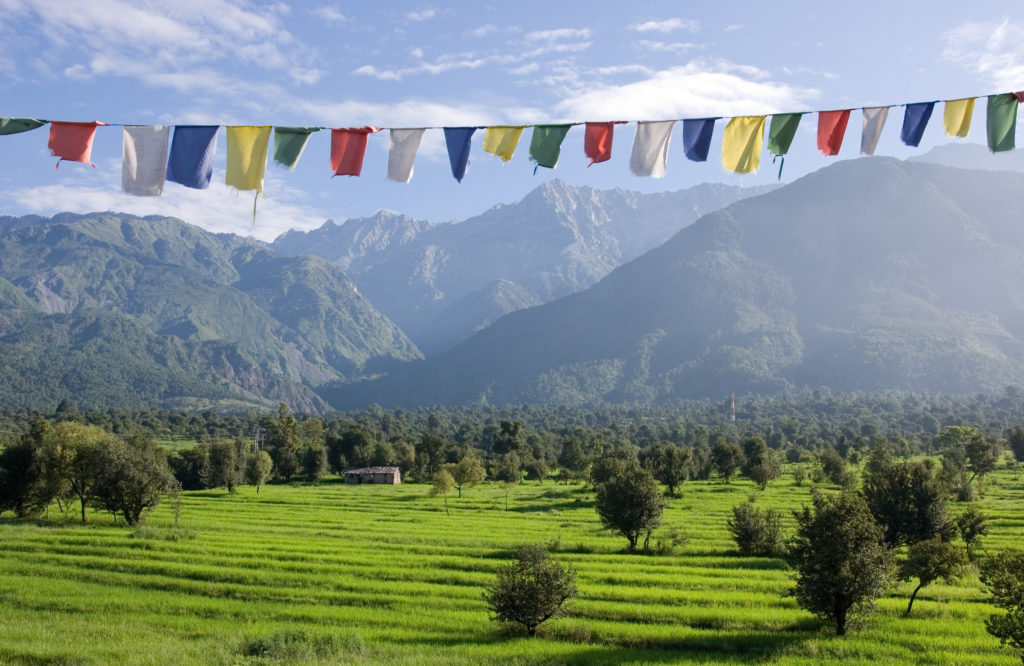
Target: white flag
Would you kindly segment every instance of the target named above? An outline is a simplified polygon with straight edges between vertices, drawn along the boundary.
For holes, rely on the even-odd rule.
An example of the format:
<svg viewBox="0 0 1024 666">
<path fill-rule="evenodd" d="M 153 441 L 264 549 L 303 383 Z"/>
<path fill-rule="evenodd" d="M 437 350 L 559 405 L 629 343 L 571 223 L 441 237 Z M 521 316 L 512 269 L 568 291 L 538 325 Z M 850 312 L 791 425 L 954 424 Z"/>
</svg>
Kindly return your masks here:
<svg viewBox="0 0 1024 666">
<path fill-rule="evenodd" d="M 630 161 L 630 168 L 633 174 L 639 176 L 646 176 L 658 178 L 663 177 L 666 171 L 668 151 L 671 135 L 675 121 L 660 121 L 654 122 L 640 121 L 637 125 Z"/>
<path fill-rule="evenodd" d="M 390 180 L 405 183 L 410 182 L 413 172 L 413 163 L 425 129 L 390 129 L 390 143 L 387 176 Z"/>
<path fill-rule="evenodd" d="M 158 196 L 162 194 L 167 169 L 168 153 L 169 126 L 124 126 L 123 133 L 122 189 L 127 193 L 138 196 Z"/>
<path fill-rule="evenodd" d="M 863 125 L 861 147 L 861 153 L 873 156 L 890 107 L 867 107 L 862 109 L 863 115 Z"/>
</svg>

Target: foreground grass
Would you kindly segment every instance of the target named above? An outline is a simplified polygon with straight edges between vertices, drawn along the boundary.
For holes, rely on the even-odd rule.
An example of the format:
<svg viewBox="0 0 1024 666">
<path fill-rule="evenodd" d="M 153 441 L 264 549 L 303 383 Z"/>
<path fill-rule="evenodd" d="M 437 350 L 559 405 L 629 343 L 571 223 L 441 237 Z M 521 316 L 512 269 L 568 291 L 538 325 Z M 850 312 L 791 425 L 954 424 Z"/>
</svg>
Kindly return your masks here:
<svg viewBox="0 0 1024 666">
<path fill-rule="evenodd" d="M 793 580 L 781 560 L 736 557 L 725 524 L 731 508 L 756 490 L 749 483 L 686 483 L 680 498 L 670 500 L 663 524 L 684 528 L 691 541 L 672 556 L 651 556 L 623 553 L 624 539 L 600 529 L 589 490 L 549 483 L 517 486 L 506 512 L 501 488 L 487 484 L 466 490 L 462 499 L 449 498 L 450 517 L 425 486 L 265 486 L 258 495 L 248 486 L 233 495 L 220 491 L 183 493 L 179 527 L 166 504 L 139 531 L 117 526 L 98 513 L 88 527 L 58 519 L 34 522 L 0 520 L 0 664 L 28 664 L 421 663 L 430 664 L 497 662 L 513 664 L 580 663 L 885 663 L 1014 664 L 1020 660 L 985 632 L 983 619 L 993 612 L 975 576 L 954 587 L 934 584 L 922 590 L 910 619 L 902 618 L 911 584 L 896 585 L 865 627 L 838 639 L 785 595 Z M 557 558 L 577 569 L 580 594 L 569 617 L 543 625 L 538 639 L 509 637 L 490 621 L 481 594 L 518 543 L 547 543 Z M 997 472 L 981 507 L 991 517 L 986 549 L 1019 548 L 1024 541 L 1024 521 L 1019 515 L 1024 484 L 1014 472 Z M 788 511 L 807 501 L 807 490 L 785 478 L 758 495 L 760 504 Z"/>
</svg>

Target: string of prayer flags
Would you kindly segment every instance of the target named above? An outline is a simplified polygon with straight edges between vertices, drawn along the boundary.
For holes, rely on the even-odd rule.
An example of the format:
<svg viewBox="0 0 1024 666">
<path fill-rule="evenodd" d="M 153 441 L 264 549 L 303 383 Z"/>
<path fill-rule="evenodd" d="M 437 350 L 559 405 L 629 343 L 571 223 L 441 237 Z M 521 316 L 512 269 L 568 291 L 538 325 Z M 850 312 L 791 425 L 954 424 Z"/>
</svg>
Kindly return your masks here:
<svg viewBox="0 0 1024 666">
<path fill-rule="evenodd" d="M 591 161 L 588 167 L 596 163 L 607 161 L 611 158 L 614 130 L 614 125 L 621 122 L 587 122 L 585 126 L 584 149 L 585 154 Z"/>
<path fill-rule="evenodd" d="M 851 110 L 846 110 L 822 111 L 818 112 L 817 144 L 819 151 L 828 156 L 833 156 L 839 154 L 847 126 Z"/>
<path fill-rule="evenodd" d="M 773 156 L 773 164 L 776 158 L 780 160 L 778 179 L 781 180 L 781 176 L 784 165 L 785 156 L 789 151 L 803 113 L 790 113 L 773 115 L 769 130 L 767 149 Z"/>
<path fill-rule="evenodd" d="M 377 132 L 379 128 L 371 126 L 365 126 L 360 128 L 332 129 L 330 163 L 335 176 L 341 175 L 360 176 L 365 155 L 368 135 Z"/>
<path fill-rule="evenodd" d="M 484 152 L 494 154 L 501 158 L 503 162 L 509 162 L 513 156 L 525 126 L 490 126 L 485 129 L 483 144 Z"/>
<path fill-rule="evenodd" d="M 968 136 L 971 124 L 975 103 L 975 98 L 962 98 L 964 99 L 950 100 L 946 101 L 944 105 L 943 127 L 948 136 L 963 138 Z"/>
<path fill-rule="evenodd" d="M 270 135 L 272 128 L 269 124 L 265 126 L 227 126 L 227 162 L 225 183 L 241 191 L 254 190 L 258 193 L 263 193 L 264 180 Z"/>
<path fill-rule="evenodd" d="M 169 126 L 151 126 L 127 125 L 123 127 L 122 164 L 122 189 L 125 193 L 137 196 L 158 196 L 162 194 L 166 176 L 170 130 Z"/>
<path fill-rule="evenodd" d="M 759 167 L 760 158 L 763 142 L 766 116 L 732 117 L 724 131 L 722 141 L 722 164 L 725 169 L 738 173 L 749 173 L 756 172 Z"/>
<path fill-rule="evenodd" d="M 923 133 L 933 111 L 935 102 L 925 102 L 923 103 L 914 103 L 905 105 L 904 122 L 901 131 L 901 140 L 907 145 L 913 147 L 918 147 L 923 136 Z"/>
<path fill-rule="evenodd" d="M 634 175 L 659 178 L 664 176 L 667 166 L 667 159 L 672 130 L 676 121 L 641 121 L 637 123 L 636 131 L 630 161 L 630 169 Z"/>
<path fill-rule="evenodd" d="M 165 179 L 194 189 L 207 189 L 212 179 L 212 172 L 219 126 L 196 126 L 176 126 L 172 138 Z"/>
<path fill-rule="evenodd" d="M 53 121 L 50 125 L 50 131 L 48 145 L 52 155 L 58 157 L 58 168 L 61 161 L 74 161 L 89 164 L 95 168 L 91 161 L 91 153 L 96 127 L 106 124 L 98 122 L 71 122 Z"/>
<path fill-rule="evenodd" d="M 716 118 L 707 118 L 705 119 L 687 119 L 683 121 L 683 150 L 685 155 L 689 160 L 697 162 L 705 162 L 708 158 L 713 131 Z"/>
<path fill-rule="evenodd" d="M 462 181 L 467 169 L 472 136 L 477 127 L 445 127 L 444 134 L 453 176 L 458 182 Z"/>
<path fill-rule="evenodd" d="M 319 131 L 320 127 L 274 127 L 274 161 L 285 166 L 290 170 L 294 169 L 305 148 L 312 133 Z"/>
<path fill-rule="evenodd" d="M 31 118 L 18 118 L 0 117 L 0 135 L 9 135 L 32 130 L 47 124 L 48 121 Z"/>
<path fill-rule="evenodd" d="M 567 123 L 560 125 L 539 125 L 534 127 L 529 149 L 530 159 L 536 163 L 535 172 L 538 167 L 555 168 L 559 159 L 561 145 L 572 125 Z"/>
<path fill-rule="evenodd" d="M 425 129 L 419 128 L 415 129 L 390 129 L 389 154 L 387 170 L 387 177 L 393 181 L 407 183 L 412 179 L 414 160 L 422 139 Z"/>
<path fill-rule="evenodd" d="M 987 112 L 987 138 L 990 151 L 997 152 L 1012 150 L 1015 146 L 1015 139 L 1016 117 L 1020 99 L 1012 93 L 988 95 Z"/>
<path fill-rule="evenodd" d="M 866 107 L 862 109 L 863 119 L 861 146 L 861 154 L 874 155 L 882 131 L 885 124 L 890 107 L 886 106 L 884 107 Z"/>
</svg>

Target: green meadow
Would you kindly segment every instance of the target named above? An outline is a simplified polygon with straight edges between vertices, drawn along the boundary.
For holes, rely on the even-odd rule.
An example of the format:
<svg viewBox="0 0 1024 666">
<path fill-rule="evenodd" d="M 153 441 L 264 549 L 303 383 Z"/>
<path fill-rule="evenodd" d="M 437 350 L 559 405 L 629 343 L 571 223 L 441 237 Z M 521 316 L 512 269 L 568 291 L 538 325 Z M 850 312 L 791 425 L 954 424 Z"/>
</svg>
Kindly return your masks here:
<svg viewBox="0 0 1024 666">
<path fill-rule="evenodd" d="M 6 664 L 457 663 L 545 664 L 550 663 L 879 663 L 1020 664 L 1019 657 L 985 632 L 984 618 L 994 611 L 975 575 L 954 586 L 936 583 L 921 590 L 911 618 L 902 618 L 912 583 L 895 584 L 866 625 L 839 639 L 787 595 L 793 576 L 779 559 L 737 557 L 725 525 L 731 508 L 756 492 L 760 506 L 783 509 L 792 528 L 791 510 L 808 500 L 808 484 L 798 488 L 787 474 L 761 494 L 750 482 L 688 482 L 668 504 L 662 525 L 684 529 L 690 541 L 670 555 L 629 554 L 623 537 L 601 529 L 593 505 L 593 492 L 580 486 L 527 482 L 512 489 L 507 511 L 502 487 L 486 483 L 449 496 L 450 516 L 426 485 L 352 486 L 336 483 L 243 487 L 233 495 L 221 490 L 182 493 L 177 507 L 166 501 L 140 529 L 114 525 L 109 515 L 93 512 L 84 527 L 52 510 L 49 521 L 0 520 L 0 663 Z M 481 595 L 521 543 L 545 543 L 559 560 L 576 569 L 579 592 L 568 617 L 547 622 L 534 639 L 507 634 L 490 619 Z M 993 475 L 981 506 L 989 517 L 990 534 L 983 543 L 986 552 L 1024 546 L 1023 483 L 1018 472 L 1002 469 Z"/>
</svg>

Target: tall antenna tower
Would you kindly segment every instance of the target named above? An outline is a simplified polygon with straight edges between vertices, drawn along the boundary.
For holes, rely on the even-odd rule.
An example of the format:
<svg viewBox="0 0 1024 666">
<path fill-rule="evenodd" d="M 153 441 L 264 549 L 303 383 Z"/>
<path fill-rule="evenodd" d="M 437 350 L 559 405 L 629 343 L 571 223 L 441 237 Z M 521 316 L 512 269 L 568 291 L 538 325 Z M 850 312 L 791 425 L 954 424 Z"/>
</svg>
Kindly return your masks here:
<svg viewBox="0 0 1024 666">
<path fill-rule="evenodd" d="M 731 395 L 731 421 L 734 422 L 736 421 L 736 414 L 735 395 L 733 392 Z"/>
</svg>

